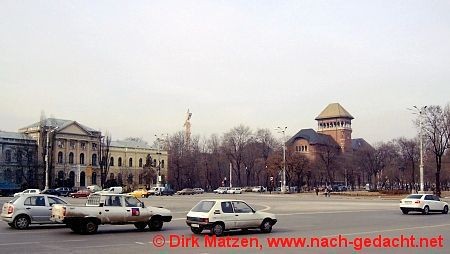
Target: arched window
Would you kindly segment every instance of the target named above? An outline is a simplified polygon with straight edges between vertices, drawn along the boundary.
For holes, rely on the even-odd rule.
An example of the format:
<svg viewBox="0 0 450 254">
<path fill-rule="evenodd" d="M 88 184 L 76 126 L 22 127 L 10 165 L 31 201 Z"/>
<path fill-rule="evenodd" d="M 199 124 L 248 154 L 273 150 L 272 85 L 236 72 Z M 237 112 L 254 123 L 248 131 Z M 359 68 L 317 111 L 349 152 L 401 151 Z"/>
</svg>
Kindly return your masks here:
<svg viewBox="0 0 450 254">
<path fill-rule="evenodd" d="M 111 157 L 110 160 L 110 166 L 114 166 L 114 157 Z"/>
<path fill-rule="evenodd" d="M 161 160 L 161 168 L 164 168 L 164 160 Z"/>
<path fill-rule="evenodd" d="M 11 162 L 11 151 L 10 150 L 6 150 L 5 155 L 5 161 L 7 162 Z"/>
<path fill-rule="evenodd" d="M 16 170 L 16 177 L 15 182 L 18 184 L 22 183 L 22 174 L 20 170 Z"/>
<path fill-rule="evenodd" d="M 96 172 L 92 172 L 92 177 L 91 178 L 92 182 L 91 182 L 94 186 L 97 182 L 97 178 L 96 180 L 97 175 Z"/>
<path fill-rule="evenodd" d="M 12 179 L 12 173 L 10 169 L 6 169 L 5 174 L 4 175 L 6 180 L 8 180 Z"/>
<path fill-rule="evenodd" d="M 69 186 L 67 187 L 73 187 L 75 184 L 75 173 L 74 171 L 70 171 L 69 176 Z"/>
<path fill-rule="evenodd" d="M 118 166 L 121 167 L 122 165 L 122 159 L 120 156 L 118 159 Z"/>
<path fill-rule="evenodd" d="M 81 153 L 80 156 L 80 164 L 82 165 L 86 164 L 84 162 L 84 153 Z"/>
<path fill-rule="evenodd" d="M 157 162 L 156 159 L 154 159 L 153 164 L 155 166 L 157 166 Z"/>
<path fill-rule="evenodd" d="M 83 170 L 80 174 L 80 186 L 85 186 L 86 185 L 85 182 L 85 173 Z"/>
<path fill-rule="evenodd" d="M 118 176 L 118 180 L 116 181 L 118 181 L 118 185 L 120 186 L 124 185 L 123 184 L 122 174 L 120 173 L 119 172 L 117 178 Z"/>
<path fill-rule="evenodd" d="M 23 152 L 20 150 L 18 150 L 16 155 L 18 164 L 21 165 L 22 163 Z"/>
<path fill-rule="evenodd" d="M 143 161 L 141 157 L 139 160 L 139 167 L 140 167 L 144 166 L 142 165 Z"/>
<path fill-rule="evenodd" d="M 71 151 L 69 154 L 69 164 L 73 164 L 74 162 L 74 155 Z"/>
<path fill-rule="evenodd" d="M 58 152 L 58 158 L 57 159 L 58 163 L 62 164 L 63 162 L 63 154 L 60 150 L 60 152 Z"/>
<path fill-rule="evenodd" d="M 93 166 L 97 166 L 97 154 L 93 154 L 92 157 L 92 164 Z"/>
<path fill-rule="evenodd" d="M 133 162 L 132 158 L 129 158 L 129 167 L 132 167 Z"/>
</svg>

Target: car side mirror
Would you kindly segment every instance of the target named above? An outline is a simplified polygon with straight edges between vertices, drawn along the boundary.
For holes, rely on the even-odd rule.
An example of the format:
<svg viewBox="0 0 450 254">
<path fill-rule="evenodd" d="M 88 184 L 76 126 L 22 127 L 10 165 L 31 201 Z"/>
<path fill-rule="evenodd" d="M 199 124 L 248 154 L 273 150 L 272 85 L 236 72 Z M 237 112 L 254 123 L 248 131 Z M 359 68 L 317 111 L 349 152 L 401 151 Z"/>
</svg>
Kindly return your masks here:
<svg viewBox="0 0 450 254">
<path fill-rule="evenodd" d="M 104 205 L 104 203 L 102 201 L 100 204 L 99 202 L 99 207 L 103 207 Z"/>
<path fill-rule="evenodd" d="M 220 210 L 216 210 L 215 209 L 214 214 L 221 214 Z"/>
</svg>

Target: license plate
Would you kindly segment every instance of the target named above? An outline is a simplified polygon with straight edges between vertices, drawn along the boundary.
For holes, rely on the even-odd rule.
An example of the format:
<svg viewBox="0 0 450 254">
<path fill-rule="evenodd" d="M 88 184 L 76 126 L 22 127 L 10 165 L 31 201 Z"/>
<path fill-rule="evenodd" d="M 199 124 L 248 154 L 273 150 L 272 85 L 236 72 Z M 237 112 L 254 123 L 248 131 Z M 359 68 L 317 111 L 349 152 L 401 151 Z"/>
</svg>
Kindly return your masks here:
<svg viewBox="0 0 450 254">
<path fill-rule="evenodd" d="M 405 204 L 411 204 L 413 202 L 411 201 L 405 201 Z"/>
<path fill-rule="evenodd" d="M 198 228 L 199 226 L 199 224 L 191 224 L 191 228 L 192 227 Z"/>
</svg>

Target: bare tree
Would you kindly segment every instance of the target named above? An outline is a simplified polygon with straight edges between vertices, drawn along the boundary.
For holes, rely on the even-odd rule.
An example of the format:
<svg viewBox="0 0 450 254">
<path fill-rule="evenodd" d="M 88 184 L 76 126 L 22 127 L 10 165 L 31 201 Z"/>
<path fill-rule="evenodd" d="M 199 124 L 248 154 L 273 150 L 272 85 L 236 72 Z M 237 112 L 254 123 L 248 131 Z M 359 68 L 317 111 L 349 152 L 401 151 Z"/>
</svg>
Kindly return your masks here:
<svg viewBox="0 0 450 254">
<path fill-rule="evenodd" d="M 450 106 L 449 104 L 443 109 L 439 106 L 430 106 L 425 109 L 423 113 L 424 117 L 422 124 L 423 124 L 423 128 L 424 134 L 433 153 L 435 158 L 436 167 L 435 180 L 436 188 L 435 193 L 440 196 L 441 192 L 440 177 L 442 165 L 442 158 L 449 147 L 450 133 Z"/>
<path fill-rule="evenodd" d="M 399 156 L 401 160 L 402 165 L 399 165 L 400 170 L 404 170 L 410 167 L 411 171 L 410 185 L 411 189 L 414 188 L 416 181 L 415 182 L 416 176 L 416 165 L 419 158 L 419 152 L 418 143 L 417 139 L 407 139 L 403 137 L 402 138 L 396 139 L 395 142 L 398 147 Z"/>
<path fill-rule="evenodd" d="M 318 151 L 319 165 L 321 165 L 324 169 L 326 173 L 327 181 L 328 182 L 332 184 L 334 183 L 335 177 L 335 172 L 338 170 L 339 166 L 338 161 L 340 153 L 339 147 L 335 144 L 333 144 L 329 139 L 325 144 L 318 147 Z"/>
<path fill-rule="evenodd" d="M 244 154 L 244 150 L 245 146 L 249 143 L 252 137 L 252 133 L 249 127 L 243 125 L 239 125 L 228 132 L 224 134 L 222 145 L 224 153 L 226 154 L 231 164 L 234 172 L 237 177 L 237 183 L 240 187 L 241 183 L 241 173 L 243 165 Z"/>
<path fill-rule="evenodd" d="M 303 177 L 306 172 L 309 168 L 310 163 L 307 157 L 304 155 L 300 153 L 296 152 L 290 152 L 292 153 L 288 153 L 288 155 L 286 159 L 287 169 L 287 173 L 288 171 L 290 176 L 291 174 L 295 176 L 296 182 L 296 184 L 298 188 L 299 193 L 302 186 L 303 181 Z"/>
<path fill-rule="evenodd" d="M 101 160 L 100 167 L 101 180 L 101 184 L 102 188 L 105 188 L 106 183 L 108 174 L 109 174 L 110 164 L 110 146 L 112 139 L 112 135 L 108 132 L 106 132 L 105 136 L 100 136 L 99 141 L 99 152 Z"/>
</svg>

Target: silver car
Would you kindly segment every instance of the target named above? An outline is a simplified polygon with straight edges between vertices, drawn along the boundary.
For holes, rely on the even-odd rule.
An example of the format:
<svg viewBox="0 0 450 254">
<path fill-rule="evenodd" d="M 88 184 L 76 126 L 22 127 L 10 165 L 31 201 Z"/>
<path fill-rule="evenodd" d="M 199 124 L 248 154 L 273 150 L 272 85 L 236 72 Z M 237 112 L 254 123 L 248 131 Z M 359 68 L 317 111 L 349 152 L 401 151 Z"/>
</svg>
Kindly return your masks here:
<svg viewBox="0 0 450 254">
<path fill-rule="evenodd" d="M 7 222 L 10 227 L 18 229 L 26 229 L 31 224 L 46 224 L 55 223 L 50 220 L 52 207 L 53 204 L 68 204 L 67 202 L 57 196 L 41 194 L 29 194 L 15 197 L 10 201 L 4 204 L 2 208 L 1 217 L 3 221 Z"/>
</svg>

